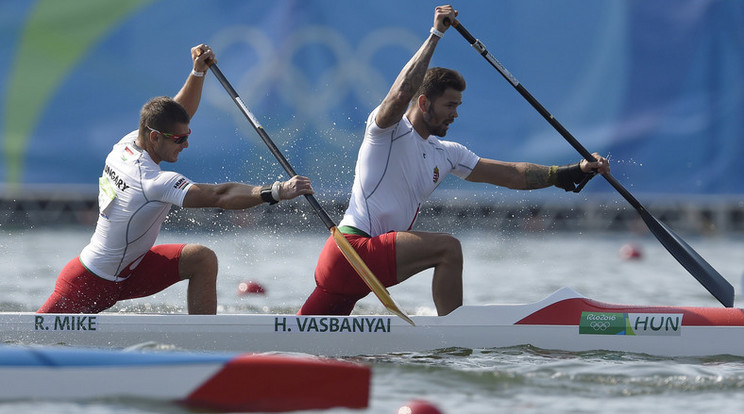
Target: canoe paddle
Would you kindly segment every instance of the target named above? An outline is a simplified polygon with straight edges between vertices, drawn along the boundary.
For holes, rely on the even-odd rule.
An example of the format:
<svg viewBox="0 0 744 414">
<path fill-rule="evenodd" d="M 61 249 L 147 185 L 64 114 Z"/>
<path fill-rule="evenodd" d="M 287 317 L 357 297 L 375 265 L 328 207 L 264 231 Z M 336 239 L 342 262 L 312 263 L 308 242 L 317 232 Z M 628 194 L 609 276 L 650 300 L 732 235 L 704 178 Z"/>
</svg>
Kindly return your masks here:
<svg viewBox="0 0 744 414">
<path fill-rule="evenodd" d="M 400 309 L 387 290 L 376 277 L 338 229 L 332 220 L 311 193 L 304 196 L 329 230 L 335 242 L 345 257 L 365 283 L 387 309 L 415 327 L 414 322 L 404 313 Z M 215 63 L 208 66 L 230 96 L 284 169 L 291 177 L 297 174 L 256 118 L 250 111 Z"/>
<path fill-rule="evenodd" d="M 735 294 L 733 286 L 724 278 L 693 249 L 670 229 L 650 214 L 611 174 L 601 174 L 638 212 L 649 229 L 678 262 L 689 272 L 715 297 L 726 307 L 733 307 Z M 494 58 L 481 41 L 472 36 L 462 25 L 456 20 L 451 24 L 478 53 L 484 57 L 579 153 L 587 160 L 591 162 L 595 161 L 594 157 L 574 138 L 572 134 L 549 113 L 519 82 L 498 60 Z"/>
</svg>

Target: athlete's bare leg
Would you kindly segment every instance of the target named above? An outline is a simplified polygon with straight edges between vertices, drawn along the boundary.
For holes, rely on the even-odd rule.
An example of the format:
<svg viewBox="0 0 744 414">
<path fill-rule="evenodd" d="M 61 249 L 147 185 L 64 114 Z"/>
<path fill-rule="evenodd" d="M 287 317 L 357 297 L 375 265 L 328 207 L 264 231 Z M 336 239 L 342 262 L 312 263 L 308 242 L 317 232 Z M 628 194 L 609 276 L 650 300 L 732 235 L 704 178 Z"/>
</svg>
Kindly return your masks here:
<svg viewBox="0 0 744 414">
<path fill-rule="evenodd" d="M 189 314 L 216 314 L 217 305 L 216 282 L 218 267 L 217 255 L 210 249 L 204 246 L 196 244 L 187 244 L 183 249 L 179 261 L 179 274 L 182 280 L 188 279 L 189 283 L 187 293 L 187 304 Z"/>
<path fill-rule="evenodd" d="M 462 305 L 463 300 L 462 275 L 463 260 L 460 242 L 454 236 L 444 233 L 416 232 L 397 232 L 396 244 L 397 275 L 399 283 L 422 271 L 433 267 L 432 293 L 435 306 L 439 315 L 445 315 Z"/>
</svg>

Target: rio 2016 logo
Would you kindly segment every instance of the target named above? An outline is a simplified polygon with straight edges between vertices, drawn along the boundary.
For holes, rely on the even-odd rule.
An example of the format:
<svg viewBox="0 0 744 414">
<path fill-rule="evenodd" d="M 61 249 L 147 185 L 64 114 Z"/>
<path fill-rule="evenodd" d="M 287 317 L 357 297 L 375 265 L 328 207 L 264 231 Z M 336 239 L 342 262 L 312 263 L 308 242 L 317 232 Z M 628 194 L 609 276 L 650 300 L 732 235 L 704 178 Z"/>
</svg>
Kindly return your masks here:
<svg viewBox="0 0 744 414">
<path fill-rule="evenodd" d="M 579 327 L 579 334 L 600 335 L 627 335 L 646 336 L 650 335 L 661 336 L 679 336 L 681 333 L 683 314 L 677 314 L 645 313 L 619 313 L 597 312 L 582 312 Z"/>
</svg>

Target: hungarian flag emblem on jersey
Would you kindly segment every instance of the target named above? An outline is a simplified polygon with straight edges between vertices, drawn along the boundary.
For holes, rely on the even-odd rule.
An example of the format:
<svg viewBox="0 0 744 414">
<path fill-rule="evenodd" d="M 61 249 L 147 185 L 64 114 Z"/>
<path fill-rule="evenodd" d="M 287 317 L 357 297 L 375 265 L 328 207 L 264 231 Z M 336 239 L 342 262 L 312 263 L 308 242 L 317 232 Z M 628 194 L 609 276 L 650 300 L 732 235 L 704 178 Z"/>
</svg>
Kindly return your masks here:
<svg viewBox="0 0 744 414">
<path fill-rule="evenodd" d="M 434 183 L 438 182 L 440 176 L 438 167 L 436 167 L 434 168 L 433 177 L 433 181 Z"/>
</svg>

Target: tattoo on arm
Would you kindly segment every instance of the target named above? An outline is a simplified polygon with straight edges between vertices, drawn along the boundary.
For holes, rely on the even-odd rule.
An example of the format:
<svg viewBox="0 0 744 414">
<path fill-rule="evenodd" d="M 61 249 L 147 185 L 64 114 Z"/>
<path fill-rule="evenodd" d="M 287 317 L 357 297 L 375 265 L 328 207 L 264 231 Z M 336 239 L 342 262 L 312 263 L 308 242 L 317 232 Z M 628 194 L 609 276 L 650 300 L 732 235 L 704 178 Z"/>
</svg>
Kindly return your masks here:
<svg viewBox="0 0 744 414">
<path fill-rule="evenodd" d="M 380 113 L 378 115 L 378 124 L 381 119 L 383 124 L 391 124 L 400 120 L 407 109 L 411 100 L 423 81 L 424 76 L 428 68 L 429 63 L 436 45 L 436 41 L 430 38 L 424 43 L 404 67 L 399 74 L 383 102 Z M 380 125 L 384 127 L 388 125 Z"/>
<path fill-rule="evenodd" d="M 421 47 L 401 73 L 402 77 L 398 89 L 400 95 L 405 95 L 409 97 L 409 101 L 417 91 L 422 82 L 432 56 L 434 49 L 434 42 L 427 42 Z"/>
<path fill-rule="evenodd" d="M 549 181 L 549 167 L 535 164 L 528 164 L 525 169 L 525 174 L 526 189 L 538 189 L 548 187 L 552 185 Z"/>
</svg>

